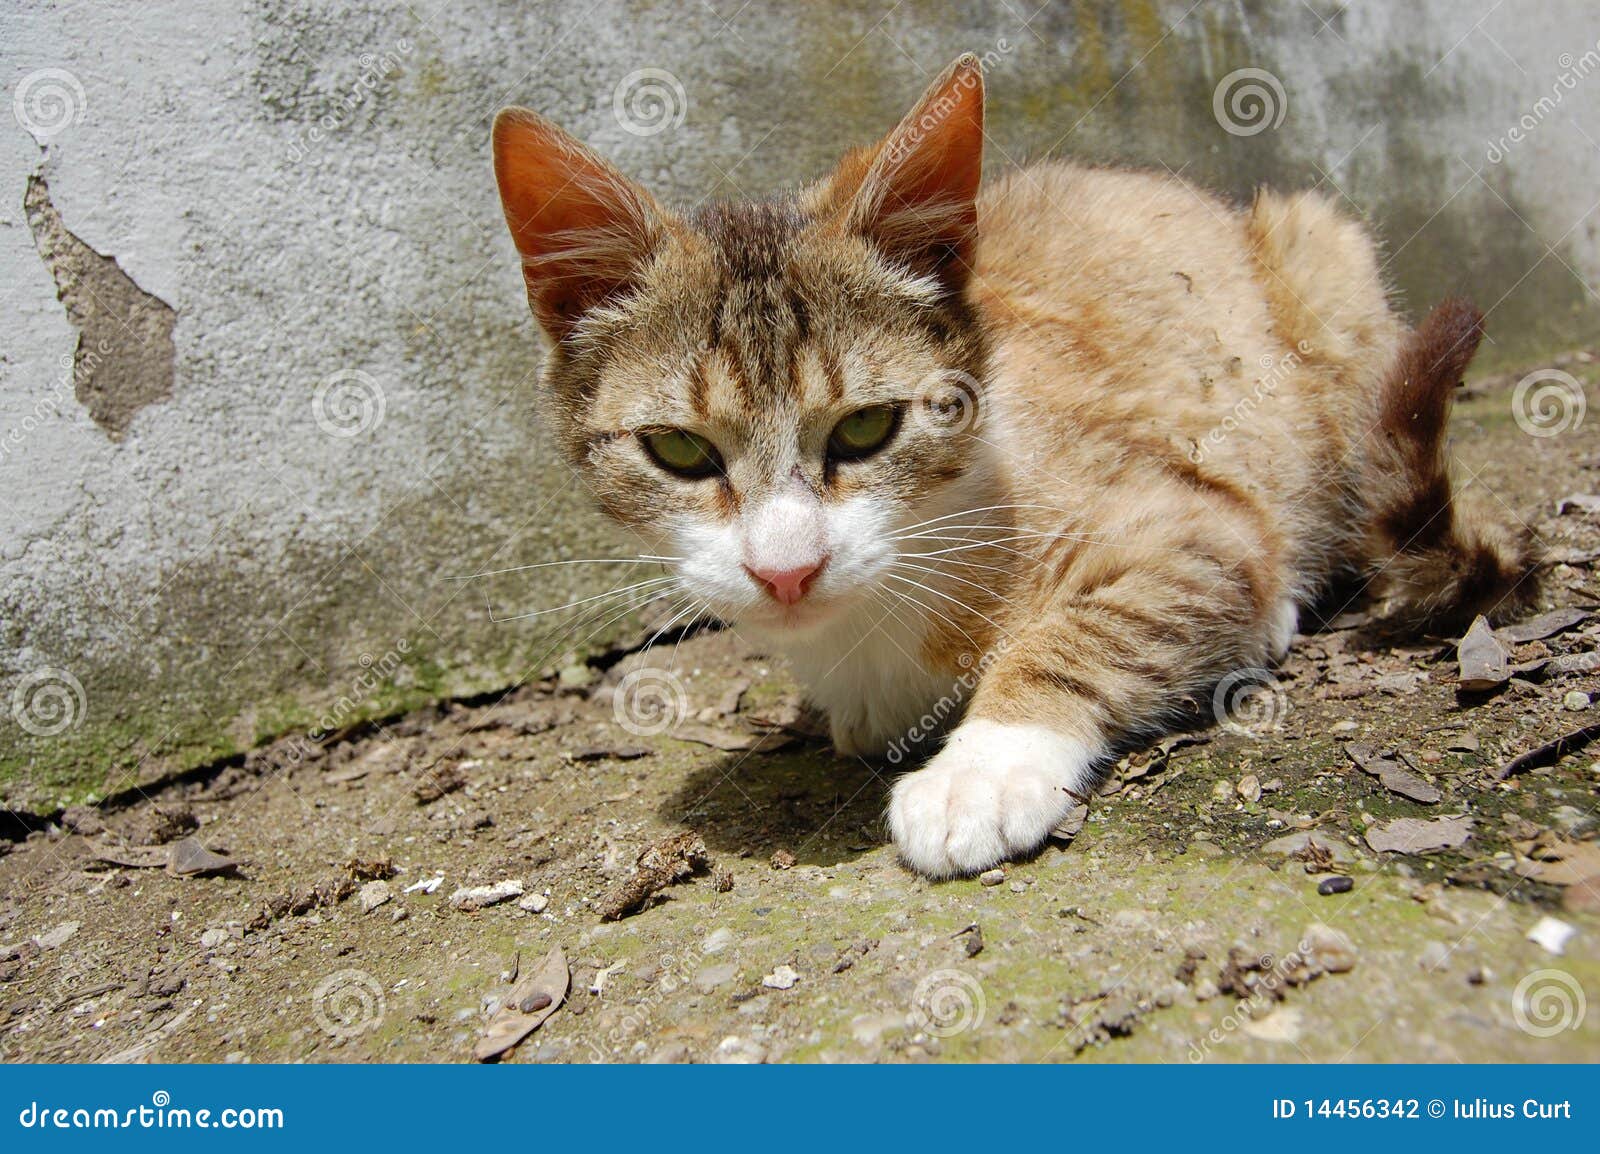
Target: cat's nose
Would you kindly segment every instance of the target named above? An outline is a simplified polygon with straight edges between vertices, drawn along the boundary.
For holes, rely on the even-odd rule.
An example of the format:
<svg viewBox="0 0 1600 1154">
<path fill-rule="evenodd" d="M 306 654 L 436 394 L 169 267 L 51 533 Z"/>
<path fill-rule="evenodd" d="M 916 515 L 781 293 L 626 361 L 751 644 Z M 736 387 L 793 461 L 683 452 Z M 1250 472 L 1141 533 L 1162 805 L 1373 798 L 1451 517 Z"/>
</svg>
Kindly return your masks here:
<svg viewBox="0 0 1600 1154">
<path fill-rule="evenodd" d="M 782 605 L 791 606 L 801 600 L 822 568 L 826 558 L 815 562 L 787 568 L 770 568 L 745 566 L 746 572 L 774 598 Z"/>
</svg>

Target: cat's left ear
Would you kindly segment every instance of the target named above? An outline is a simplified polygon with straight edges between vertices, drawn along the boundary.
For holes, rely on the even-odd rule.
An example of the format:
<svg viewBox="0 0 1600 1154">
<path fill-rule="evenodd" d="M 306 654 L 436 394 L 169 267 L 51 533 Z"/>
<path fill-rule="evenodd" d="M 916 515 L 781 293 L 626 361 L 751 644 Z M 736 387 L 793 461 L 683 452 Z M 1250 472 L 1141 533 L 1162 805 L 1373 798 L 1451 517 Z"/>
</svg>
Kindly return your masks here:
<svg viewBox="0 0 1600 1154">
<path fill-rule="evenodd" d="M 506 108 L 497 115 L 492 130 L 494 169 L 506 219 L 521 258 L 530 304 L 535 317 L 553 340 L 562 341 L 586 312 L 632 287 L 663 235 L 666 216 L 650 195 L 592 150 L 540 115 L 521 108 Z"/>
<path fill-rule="evenodd" d="M 968 53 L 957 59 L 926 91 L 916 106 L 879 146 L 849 205 L 848 223 L 889 256 L 919 273 L 936 277 L 951 292 L 961 292 L 968 279 L 977 238 L 977 197 L 981 176 L 983 143 L 984 85 L 980 61 Z"/>
</svg>

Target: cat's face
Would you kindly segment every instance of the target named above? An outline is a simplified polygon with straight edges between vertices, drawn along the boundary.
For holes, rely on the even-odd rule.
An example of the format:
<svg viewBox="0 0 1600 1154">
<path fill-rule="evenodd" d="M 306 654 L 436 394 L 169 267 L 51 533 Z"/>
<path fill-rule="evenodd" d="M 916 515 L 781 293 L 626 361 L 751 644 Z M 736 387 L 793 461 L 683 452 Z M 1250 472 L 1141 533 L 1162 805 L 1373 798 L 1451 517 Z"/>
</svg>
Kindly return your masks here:
<svg viewBox="0 0 1600 1154">
<path fill-rule="evenodd" d="M 565 452 L 608 512 L 669 561 L 682 589 L 716 616 L 775 632 L 808 631 L 876 599 L 891 607 L 884 577 L 904 547 L 899 537 L 929 520 L 973 507 L 987 486 L 988 458 L 980 436 L 984 348 L 964 293 L 974 225 L 982 86 L 961 88 L 963 73 L 946 78 L 958 91 L 935 128 L 957 127 L 966 152 L 941 139 L 935 166 L 918 153 L 929 132 L 853 156 L 830 179 L 791 200 L 671 214 L 592 154 L 531 113 L 503 114 L 496 128 L 497 176 L 524 262 L 533 309 L 553 341 L 542 382 L 548 417 Z M 979 102 L 965 108 L 958 98 L 975 90 Z"/>
</svg>

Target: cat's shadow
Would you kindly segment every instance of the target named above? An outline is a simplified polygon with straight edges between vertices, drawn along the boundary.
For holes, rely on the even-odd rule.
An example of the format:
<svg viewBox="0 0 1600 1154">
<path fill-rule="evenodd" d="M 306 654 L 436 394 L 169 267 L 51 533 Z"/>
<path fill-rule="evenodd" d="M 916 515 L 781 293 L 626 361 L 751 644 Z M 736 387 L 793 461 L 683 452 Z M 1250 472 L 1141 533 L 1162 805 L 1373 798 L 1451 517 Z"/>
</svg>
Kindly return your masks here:
<svg viewBox="0 0 1600 1154">
<path fill-rule="evenodd" d="M 824 740 L 769 753 L 721 753 L 698 763 L 662 804 L 662 817 L 700 834 L 713 855 L 765 861 L 791 854 L 795 863 L 828 866 L 852 860 L 888 842 L 884 813 L 895 770 L 836 755 Z"/>
</svg>

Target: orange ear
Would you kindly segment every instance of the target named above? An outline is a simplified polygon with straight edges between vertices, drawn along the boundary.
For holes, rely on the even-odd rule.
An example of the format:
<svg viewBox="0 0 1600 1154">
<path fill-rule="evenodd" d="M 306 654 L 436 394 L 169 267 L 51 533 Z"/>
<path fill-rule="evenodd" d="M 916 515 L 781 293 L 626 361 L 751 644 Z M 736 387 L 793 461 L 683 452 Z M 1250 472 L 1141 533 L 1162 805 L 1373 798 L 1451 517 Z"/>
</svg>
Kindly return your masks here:
<svg viewBox="0 0 1600 1154">
<path fill-rule="evenodd" d="M 976 197 L 981 179 L 984 89 L 980 63 L 973 54 L 959 57 L 927 90 L 917 105 L 880 145 L 850 205 L 850 224 L 891 257 L 922 273 L 935 275 L 953 292 L 965 286 L 977 237 Z"/>
<path fill-rule="evenodd" d="M 660 237 L 662 213 L 650 196 L 580 142 L 536 113 L 520 108 L 506 108 L 496 116 L 492 133 L 494 168 L 505 215 L 521 259 L 530 302 L 535 317 L 554 341 L 563 340 L 584 313 L 631 287 Z"/>
</svg>

